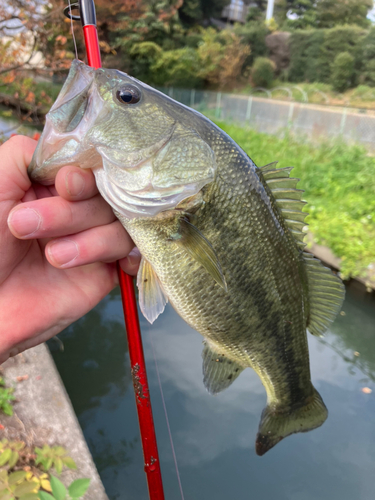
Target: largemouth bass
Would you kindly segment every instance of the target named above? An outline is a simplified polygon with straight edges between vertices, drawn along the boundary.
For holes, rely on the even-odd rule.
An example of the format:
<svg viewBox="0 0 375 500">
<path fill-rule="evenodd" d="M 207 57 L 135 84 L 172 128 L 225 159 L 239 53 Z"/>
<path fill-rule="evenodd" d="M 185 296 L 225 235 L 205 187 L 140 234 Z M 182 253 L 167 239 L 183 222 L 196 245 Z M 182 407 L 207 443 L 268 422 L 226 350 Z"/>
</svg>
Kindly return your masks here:
<svg viewBox="0 0 375 500">
<path fill-rule="evenodd" d="M 163 310 L 168 299 L 183 319 L 204 336 L 203 363 L 204 383 L 208 391 L 215 394 L 225 389 L 249 366 L 257 372 L 267 392 L 267 405 L 262 414 L 256 441 L 256 453 L 261 456 L 282 439 L 292 433 L 309 431 L 321 425 L 327 419 L 327 410 L 320 396 L 311 383 L 306 329 L 314 335 L 322 335 L 339 311 L 344 297 L 343 283 L 317 260 L 304 251 L 303 234 L 304 219 L 302 191 L 296 188 L 298 179 L 289 177 L 291 168 L 277 169 L 273 163 L 260 169 L 231 138 L 205 117 L 122 72 L 104 69 L 95 70 L 75 60 L 61 92 L 46 118 L 46 124 L 29 169 L 30 179 L 46 184 L 52 183 L 59 168 L 70 163 L 92 169 L 100 192 L 133 239 L 143 256 L 137 279 L 141 311 L 151 323 Z"/>
</svg>

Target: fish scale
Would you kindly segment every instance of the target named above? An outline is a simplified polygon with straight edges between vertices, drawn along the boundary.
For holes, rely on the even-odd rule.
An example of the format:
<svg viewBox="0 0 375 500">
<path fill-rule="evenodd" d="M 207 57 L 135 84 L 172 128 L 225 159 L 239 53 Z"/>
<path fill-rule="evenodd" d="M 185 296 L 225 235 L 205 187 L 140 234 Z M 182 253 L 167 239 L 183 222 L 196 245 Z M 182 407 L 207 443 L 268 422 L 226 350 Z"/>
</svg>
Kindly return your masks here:
<svg viewBox="0 0 375 500">
<path fill-rule="evenodd" d="M 267 405 L 262 414 L 256 441 L 256 452 L 261 456 L 287 435 L 314 429 L 327 419 L 327 410 L 320 396 L 311 383 L 306 329 L 315 335 L 323 334 L 340 309 L 344 295 L 342 282 L 304 250 L 302 190 L 296 189 L 298 180 L 288 176 L 292 168 L 277 169 L 273 163 L 259 169 L 234 141 L 207 118 L 127 75 L 115 70 L 92 70 L 79 61 L 74 61 L 68 78 L 57 100 L 47 115 L 46 125 L 29 168 L 30 177 L 39 182 L 50 183 L 57 171 L 67 163 L 93 169 L 99 190 L 143 254 L 137 279 L 141 311 L 151 323 L 163 310 L 168 299 L 185 321 L 204 336 L 203 379 L 208 391 L 215 394 L 229 387 L 246 367 L 252 367 L 258 374 L 267 392 Z M 125 104 L 118 95 L 128 95 Z"/>
</svg>

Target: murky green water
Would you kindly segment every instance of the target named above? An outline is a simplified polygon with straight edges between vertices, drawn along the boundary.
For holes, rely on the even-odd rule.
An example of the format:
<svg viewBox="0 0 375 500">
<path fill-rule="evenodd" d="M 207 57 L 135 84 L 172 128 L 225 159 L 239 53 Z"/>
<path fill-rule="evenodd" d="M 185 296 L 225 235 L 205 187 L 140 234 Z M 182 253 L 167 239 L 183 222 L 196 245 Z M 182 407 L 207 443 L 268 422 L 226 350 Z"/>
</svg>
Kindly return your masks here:
<svg viewBox="0 0 375 500">
<path fill-rule="evenodd" d="M 348 292 L 343 309 L 345 316 L 340 315 L 323 341 L 309 336 L 313 382 L 321 394 L 330 412 L 327 422 L 320 428 L 309 433 L 289 436 L 263 457 L 255 456 L 254 445 L 260 415 L 266 401 L 265 391 L 255 373 L 248 368 L 225 392 L 214 397 L 207 393 L 202 383 L 201 364 L 202 337 L 185 324 L 169 306 L 152 328 L 145 320 L 141 320 L 166 496 L 166 500 L 176 500 L 180 497 L 151 348 L 153 343 L 160 373 L 186 500 L 229 499 L 284 500 L 367 500 L 375 496 L 375 297 L 352 288 Z M 119 292 L 115 291 L 89 314 L 59 336 L 64 344 L 64 352 L 59 351 L 57 342 L 52 340 L 49 344 L 73 404 L 110 499 L 131 499 L 144 500 L 148 499 L 123 323 Z M 366 386 L 374 391 L 370 395 L 361 391 Z"/>
</svg>

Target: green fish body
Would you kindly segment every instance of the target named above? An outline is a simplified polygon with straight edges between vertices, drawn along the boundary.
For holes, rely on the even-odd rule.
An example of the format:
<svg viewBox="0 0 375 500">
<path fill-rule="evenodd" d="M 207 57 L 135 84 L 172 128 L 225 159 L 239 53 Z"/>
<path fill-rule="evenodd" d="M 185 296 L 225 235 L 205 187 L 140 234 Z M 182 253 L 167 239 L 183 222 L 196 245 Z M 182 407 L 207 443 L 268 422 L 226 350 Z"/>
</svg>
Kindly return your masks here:
<svg viewBox="0 0 375 500">
<path fill-rule="evenodd" d="M 47 117 L 47 123 L 29 170 L 32 179 L 50 184 L 61 166 L 71 163 L 93 169 L 100 191 L 132 238 L 143 256 L 137 280 L 141 310 L 151 323 L 162 312 L 168 299 L 183 319 L 204 336 L 203 363 L 204 384 L 211 393 L 217 393 L 228 387 L 246 367 L 251 367 L 257 372 L 267 392 L 267 405 L 263 412 L 256 441 L 256 451 L 261 456 L 283 438 L 293 433 L 308 431 L 321 425 L 327 417 L 327 410 L 320 396 L 311 383 L 306 330 L 320 336 L 334 319 L 342 304 L 344 291 L 341 281 L 304 250 L 302 230 L 306 213 L 302 212 L 301 190 L 296 189 L 297 180 L 289 177 L 290 169 L 277 169 L 274 164 L 259 169 L 233 140 L 208 119 L 136 80 L 115 70 L 93 70 L 76 60 L 61 94 Z"/>
</svg>

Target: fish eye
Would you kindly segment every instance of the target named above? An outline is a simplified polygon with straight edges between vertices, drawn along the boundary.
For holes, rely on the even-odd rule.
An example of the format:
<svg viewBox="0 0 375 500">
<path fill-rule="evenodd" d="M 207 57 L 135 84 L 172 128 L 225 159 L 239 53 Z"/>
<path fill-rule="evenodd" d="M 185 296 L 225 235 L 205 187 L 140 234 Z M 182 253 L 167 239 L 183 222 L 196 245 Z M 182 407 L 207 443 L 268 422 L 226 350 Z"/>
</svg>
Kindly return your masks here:
<svg viewBox="0 0 375 500">
<path fill-rule="evenodd" d="M 140 91 L 136 86 L 132 85 L 127 85 L 120 89 L 116 92 L 116 96 L 118 100 L 120 103 L 129 104 L 135 104 L 139 102 L 141 97 L 141 93 Z"/>
</svg>

